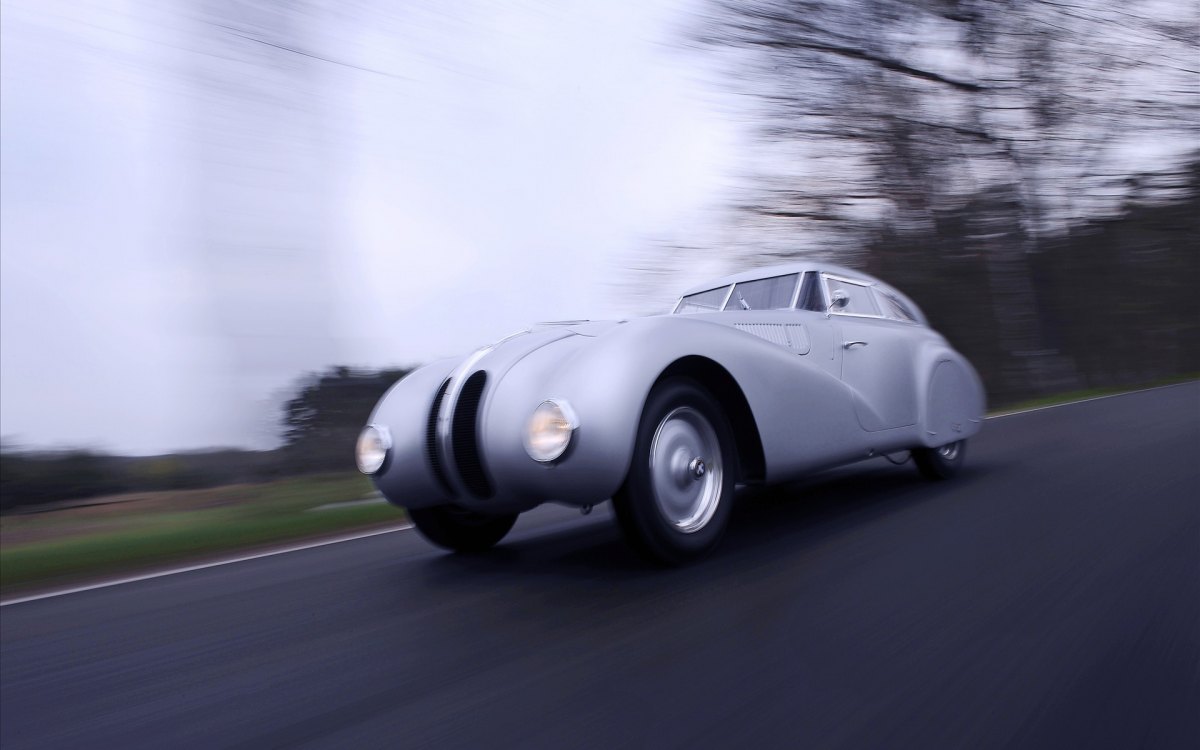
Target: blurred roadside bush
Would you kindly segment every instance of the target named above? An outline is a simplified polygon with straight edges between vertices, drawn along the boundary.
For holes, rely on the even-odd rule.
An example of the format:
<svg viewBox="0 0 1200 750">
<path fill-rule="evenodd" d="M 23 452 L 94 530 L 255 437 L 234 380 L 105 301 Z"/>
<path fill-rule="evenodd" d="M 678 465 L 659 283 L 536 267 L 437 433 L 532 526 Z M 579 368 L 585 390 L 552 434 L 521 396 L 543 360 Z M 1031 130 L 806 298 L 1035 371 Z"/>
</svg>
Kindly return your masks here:
<svg viewBox="0 0 1200 750">
<path fill-rule="evenodd" d="M 29 451 L 8 445 L 0 446 L 0 512 L 26 511 L 52 507 L 57 503 L 127 493 L 206 488 L 230 484 L 264 482 L 300 474 L 355 470 L 353 451 L 356 438 L 376 402 L 390 386 L 410 371 L 401 369 L 374 371 L 339 367 L 303 377 L 283 408 L 283 445 L 273 450 L 213 449 L 144 457 L 115 456 L 92 450 Z"/>
<path fill-rule="evenodd" d="M 283 447 L 278 451 L 281 464 L 288 473 L 355 470 L 354 448 L 357 438 L 375 405 L 390 386 L 405 376 L 412 370 L 394 369 L 378 371 L 360 371 L 345 367 L 336 367 L 325 372 L 302 378 L 294 396 L 285 403 L 283 410 Z"/>
</svg>

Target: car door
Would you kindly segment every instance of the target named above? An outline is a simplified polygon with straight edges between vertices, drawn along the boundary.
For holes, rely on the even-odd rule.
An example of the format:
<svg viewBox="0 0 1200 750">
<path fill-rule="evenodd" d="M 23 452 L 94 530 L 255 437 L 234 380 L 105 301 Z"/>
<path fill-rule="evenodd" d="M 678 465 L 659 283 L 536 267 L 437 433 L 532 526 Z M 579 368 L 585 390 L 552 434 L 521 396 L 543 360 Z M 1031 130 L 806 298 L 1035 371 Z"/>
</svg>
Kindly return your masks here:
<svg viewBox="0 0 1200 750">
<path fill-rule="evenodd" d="M 912 329 L 910 324 L 884 318 L 869 284 L 859 280 L 828 274 L 823 274 L 827 297 L 831 302 L 830 311 L 841 349 L 841 379 L 852 392 L 856 415 L 863 430 L 874 431 L 908 426 L 916 423 L 917 411 Z"/>
<path fill-rule="evenodd" d="M 802 275 L 797 273 L 737 283 L 727 297 L 721 322 L 775 344 L 797 355 L 799 360 L 820 367 L 837 378 L 838 371 L 836 335 L 831 323 L 824 314 L 824 306 L 820 306 L 819 279 L 816 273 L 808 272 Z M 781 371 L 781 388 L 786 387 L 788 375 Z M 806 301 L 806 297 L 815 298 L 815 303 Z"/>
<path fill-rule="evenodd" d="M 840 377 L 841 351 L 833 321 L 826 314 L 819 275 L 813 271 L 739 282 L 728 296 L 718 322 L 766 342 L 776 352 L 751 344 L 727 352 L 730 367 L 751 405 L 762 439 L 768 476 L 774 481 L 798 477 L 805 472 L 859 456 L 865 451 L 864 432 L 856 422 L 852 400 Z"/>
</svg>

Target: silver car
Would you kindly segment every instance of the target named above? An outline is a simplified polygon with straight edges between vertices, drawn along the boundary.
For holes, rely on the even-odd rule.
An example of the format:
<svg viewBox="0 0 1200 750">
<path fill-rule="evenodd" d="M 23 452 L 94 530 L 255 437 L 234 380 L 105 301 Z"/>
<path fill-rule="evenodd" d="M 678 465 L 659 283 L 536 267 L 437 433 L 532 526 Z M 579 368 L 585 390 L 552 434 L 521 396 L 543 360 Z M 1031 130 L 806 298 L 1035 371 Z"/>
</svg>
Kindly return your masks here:
<svg viewBox="0 0 1200 750">
<path fill-rule="evenodd" d="M 981 383 L 971 364 L 928 325 L 920 309 L 900 291 L 861 272 L 817 263 L 795 263 L 725 277 L 686 291 L 670 314 L 618 321 L 576 321 L 541 324 L 456 360 L 440 361 L 418 369 L 394 385 L 378 403 L 357 443 L 357 463 L 391 502 L 406 509 L 417 529 L 434 544 L 462 552 L 483 550 L 502 540 L 521 512 L 551 501 L 585 509 L 612 498 L 618 523 L 633 546 L 655 560 L 677 564 L 713 550 L 723 535 L 737 483 L 783 483 L 825 468 L 886 454 L 910 452 L 918 469 L 930 479 L 950 478 L 963 464 L 966 440 L 980 429 L 985 406 Z"/>
</svg>

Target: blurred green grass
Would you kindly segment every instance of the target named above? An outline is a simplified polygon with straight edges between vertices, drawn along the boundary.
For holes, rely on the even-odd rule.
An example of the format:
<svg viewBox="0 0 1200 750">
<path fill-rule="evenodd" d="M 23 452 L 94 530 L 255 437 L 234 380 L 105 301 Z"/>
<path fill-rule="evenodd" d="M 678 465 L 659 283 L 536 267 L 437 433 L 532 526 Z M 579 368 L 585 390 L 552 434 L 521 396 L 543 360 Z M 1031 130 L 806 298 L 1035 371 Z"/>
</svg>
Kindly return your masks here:
<svg viewBox="0 0 1200 750">
<path fill-rule="evenodd" d="M 360 475 L 317 475 L 262 484 L 173 493 L 148 493 L 110 503 L 0 519 L 0 590 L 7 594 L 19 589 L 67 583 L 203 558 L 213 554 L 403 522 L 403 512 L 387 503 L 360 504 L 314 510 L 320 506 L 364 499 L 372 494 L 371 482 Z"/>
</svg>

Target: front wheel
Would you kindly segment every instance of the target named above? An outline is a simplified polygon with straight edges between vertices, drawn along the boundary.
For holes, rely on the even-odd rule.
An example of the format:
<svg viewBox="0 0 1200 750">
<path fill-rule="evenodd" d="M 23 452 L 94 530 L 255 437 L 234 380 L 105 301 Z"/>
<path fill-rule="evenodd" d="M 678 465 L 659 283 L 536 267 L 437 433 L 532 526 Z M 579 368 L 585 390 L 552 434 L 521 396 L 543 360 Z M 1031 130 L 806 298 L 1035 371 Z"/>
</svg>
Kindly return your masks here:
<svg viewBox="0 0 1200 750">
<path fill-rule="evenodd" d="M 654 561 L 676 564 L 701 556 L 717 546 L 727 525 L 737 476 L 732 431 L 722 411 L 707 391 L 688 378 L 674 378 L 657 385 L 647 400 L 635 440 L 633 459 L 625 484 L 613 499 L 614 512 L 625 536 L 634 548 Z"/>
<path fill-rule="evenodd" d="M 490 548 L 503 539 L 517 521 L 517 514 L 487 515 L 448 505 L 406 510 L 416 529 L 429 541 L 440 547 L 462 553 L 480 552 Z"/>
<path fill-rule="evenodd" d="M 919 448 L 912 451 L 913 460 L 921 474 L 929 480 L 940 480 L 947 479 L 959 472 L 965 458 L 966 440 L 961 440 L 935 448 Z"/>
</svg>

